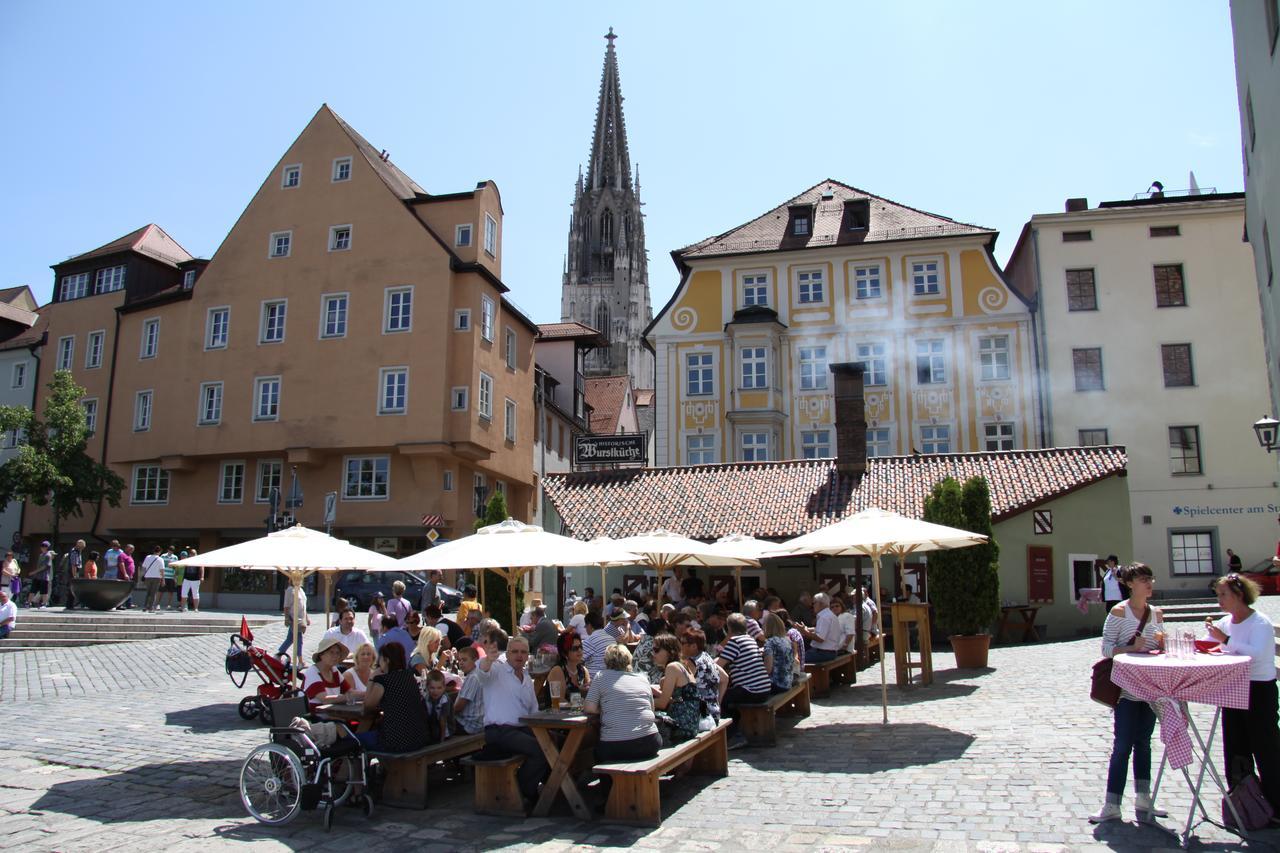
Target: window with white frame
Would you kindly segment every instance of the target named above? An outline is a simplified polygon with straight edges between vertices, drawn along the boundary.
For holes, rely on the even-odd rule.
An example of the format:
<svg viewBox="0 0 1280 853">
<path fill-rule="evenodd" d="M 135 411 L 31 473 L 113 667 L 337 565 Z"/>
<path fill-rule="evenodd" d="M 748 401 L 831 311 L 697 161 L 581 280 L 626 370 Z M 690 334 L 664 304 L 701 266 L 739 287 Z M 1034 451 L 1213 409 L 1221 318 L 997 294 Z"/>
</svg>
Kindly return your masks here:
<svg viewBox="0 0 1280 853">
<path fill-rule="evenodd" d="M 101 294 L 121 290 L 124 286 L 126 268 L 124 264 L 97 270 L 95 280 L 95 294 Z"/>
<path fill-rule="evenodd" d="M 183 275 L 183 288 L 189 290 L 193 288 L 197 274 L 197 270 L 193 269 L 187 269 Z"/>
<path fill-rule="evenodd" d="M 828 370 L 827 347 L 823 346 L 799 348 L 800 372 L 800 390 L 819 390 L 828 388 Z"/>
<path fill-rule="evenodd" d="M 25 362 L 19 362 L 12 365 L 11 378 L 11 387 L 14 389 L 23 389 L 25 386 L 25 380 L 27 372 L 27 366 Z"/>
<path fill-rule="evenodd" d="M 352 230 L 351 225 L 347 225 L 331 226 L 329 233 L 329 251 L 344 251 L 350 249 L 351 245 L 351 238 Z"/>
<path fill-rule="evenodd" d="M 140 358 L 145 359 L 154 358 L 158 353 L 158 340 L 160 324 L 160 318 L 149 318 L 142 324 L 140 347 Z"/>
<path fill-rule="evenodd" d="M 830 430 L 824 429 L 802 431 L 801 436 L 803 458 L 810 459 L 830 458 L 832 454 L 831 449 Z"/>
<path fill-rule="evenodd" d="M 229 323 L 229 307 L 224 306 L 207 309 L 205 349 L 217 349 L 226 348 L 228 343 Z"/>
<path fill-rule="evenodd" d="M 408 367 L 381 368 L 379 383 L 379 414 L 404 414 L 407 409 L 407 389 Z"/>
<path fill-rule="evenodd" d="M 91 436 L 96 432 L 98 409 L 98 400 L 95 398 L 88 398 L 81 401 L 85 417 L 86 435 Z"/>
<path fill-rule="evenodd" d="M 279 490 L 282 486 L 283 460 L 260 460 L 257 465 L 257 487 L 255 497 L 255 503 L 269 503 L 272 490 Z"/>
<path fill-rule="evenodd" d="M 61 283 L 60 301 L 66 301 L 86 297 L 88 293 L 89 274 L 87 272 L 63 277 Z"/>
<path fill-rule="evenodd" d="M 14 449 L 19 446 L 21 437 L 19 430 L 6 430 L 0 437 L 0 448 L 5 449 Z"/>
<path fill-rule="evenodd" d="M 346 336 L 349 294 L 345 293 L 329 294 L 322 297 L 321 327 L 320 338 L 341 338 Z"/>
<path fill-rule="evenodd" d="M 1214 559 L 1215 548 L 1213 532 L 1209 530 L 1179 531 L 1170 530 L 1169 536 L 1171 575 L 1216 574 Z"/>
<path fill-rule="evenodd" d="M 769 461 L 769 434 L 765 431 L 749 431 L 740 434 L 740 441 L 741 461 L 747 462 L 758 461 Z"/>
<path fill-rule="evenodd" d="M 916 374 L 917 384 L 945 384 L 947 379 L 945 343 L 942 339 L 916 340 Z"/>
<path fill-rule="evenodd" d="M 447 469 L 443 471 L 442 482 L 442 491 L 449 492 L 454 491 L 454 472 Z"/>
<path fill-rule="evenodd" d="M 507 367 L 514 370 L 517 366 L 517 336 L 514 330 L 508 327 L 505 331 L 504 353 L 505 361 Z"/>
<path fill-rule="evenodd" d="M 936 295 L 940 293 L 940 262 L 936 260 L 911 261 L 911 271 L 912 291 L 914 295 Z"/>
<path fill-rule="evenodd" d="M 741 389 L 758 389 L 767 387 L 767 348 L 762 346 L 740 348 L 741 378 Z"/>
<path fill-rule="evenodd" d="M 220 423 L 221 419 L 224 386 L 222 382 L 207 382 L 200 385 L 198 425 L 215 425 Z"/>
<path fill-rule="evenodd" d="M 291 249 L 291 231 L 274 232 L 270 235 L 269 244 L 269 257 L 274 258 L 289 257 Z"/>
<path fill-rule="evenodd" d="M 153 390 L 138 391 L 135 396 L 135 401 L 133 427 L 134 431 L 147 431 L 151 428 L 153 405 Z"/>
<path fill-rule="evenodd" d="M 466 411 L 468 407 L 469 388 L 465 386 L 456 386 L 451 389 L 451 411 Z"/>
<path fill-rule="evenodd" d="M 893 455 L 894 449 L 892 442 L 890 428 L 886 427 L 867 428 L 867 458 L 882 457 Z"/>
<path fill-rule="evenodd" d="M 981 379 L 985 381 L 996 380 L 1009 380 L 1010 374 L 1009 335 L 996 335 L 980 337 L 978 341 L 980 372 Z"/>
<path fill-rule="evenodd" d="M 469 309 L 457 309 L 454 313 L 454 320 L 453 329 L 456 331 L 469 331 L 471 327 L 470 321 L 471 317 L 471 313 Z"/>
<path fill-rule="evenodd" d="M 255 378 L 253 421 L 276 421 L 279 417 L 279 409 L 281 386 L 281 377 L 277 376 Z"/>
<path fill-rule="evenodd" d="M 411 330 L 412 318 L 413 287 L 397 287 L 385 289 L 384 306 L 384 317 L 383 332 L 388 333 L 407 332 Z"/>
<path fill-rule="evenodd" d="M 712 464 L 716 462 L 716 449 L 715 434 L 690 435 L 686 436 L 686 461 L 688 465 L 707 464 Z"/>
<path fill-rule="evenodd" d="M 862 364 L 864 371 L 864 386 L 887 386 L 887 345 L 882 342 L 868 342 L 855 345 L 856 362 Z"/>
<path fill-rule="evenodd" d="M 262 302 L 262 311 L 259 343 L 275 343 L 282 342 L 285 337 L 287 306 L 287 300 L 271 300 Z"/>
<path fill-rule="evenodd" d="M 951 431 L 949 425 L 930 425 L 921 427 L 921 437 L 922 453 L 929 454 L 951 453 Z"/>
<path fill-rule="evenodd" d="M 373 456 L 371 457 L 351 457 L 346 460 L 343 498 L 349 500 L 386 500 L 389 494 L 389 456 Z"/>
<path fill-rule="evenodd" d="M 61 370 L 71 370 L 74 356 L 74 347 L 75 341 L 74 336 L 65 336 L 58 339 L 56 369 Z"/>
<path fill-rule="evenodd" d="M 134 469 L 131 503 L 138 504 L 163 504 L 168 502 L 169 496 L 169 472 L 156 465 L 136 465 Z"/>
<path fill-rule="evenodd" d="M 744 275 L 742 279 L 743 297 L 743 307 L 760 306 L 765 306 L 769 305 L 768 292 L 768 275 L 763 273 Z"/>
<path fill-rule="evenodd" d="M 218 499 L 218 503 L 232 503 L 237 504 L 243 502 L 245 467 L 245 463 L 241 461 L 222 462 Z"/>
<path fill-rule="evenodd" d="M 798 299 L 800 304 L 808 304 L 821 303 L 825 301 L 825 293 L 824 272 L 820 270 L 805 270 L 797 273 Z"/>
<path fill-rule="evenodd" d="M 102 360 L 105 336 L 105 330 L 97 330 L 99 331 L 90 332 L 87 338 L 85 361 L 85 369 L 91 369 L 100 368 L 102 364 Z"/>
<path fill-rule="evenodd" d="M 481 333 L 482 337 L 485 341 L 492 342 L 494 335 L 495 304 L 493 299 L 487 296 L 482 296 L 481 325 Z"/>
<path fill-rule="evenodd" d="M 855 293 L 857 299 L 873 299 L 880 298 L 882 294 L 881 281 L 881 269 L 879 264 L 870 264 L 854 267 Z"/>
<path fill-rule="evenodd" d="M 496 258 L 497 242 L 497 224 L 495 219 L 490 215 L 486 213 L 484 221 L 484 241 L 483 248 L 486 254 Z"/>
<path fill-rule="evenodd" d="M 282 172 L 282 188 L 293 188 L 299 186 L 301 173 L 301 164 L 285 165 Z"/>
<path fill-rule="evenodd" d="M 492 419 L 493 393 L 493 380 L 491 376 L 485 372 L 481 371 L 479 375 L 478 392 L 478 414 L 482 417 L 488 419 Z"/>
<path fill-rule="evenodd" d="M 1015 428 L 1013 422 L 997 422 L 984 424 L 984 447 L 986 451 L 999 451 L 1015 449 Z"/>
<path fill-rule="evenodd" d="M 465 224 L 460 224 L 455 227 L 455 247 L 469 247 L 472 243 L 472 226 L 469 222 Z"/>
<path fill-rule="evenodd" d="M 504 399 L 504 437 L 507 442 L 516 442 L 516 403 L 509 399 Z"/>
<path fill-rule="evenodd" d="M 714 373 L 712 352 L 694 352 L 686 354 L 686 396 L 708 396 L 714 394 Z"/>
<path fill-rule="evenodd" d="M 332 176 L 332 182 L 340 182 L 350 180 L 351 176 L 352 159 L 350 156 L 337 158 L 333 161 Z"/>
</svg>

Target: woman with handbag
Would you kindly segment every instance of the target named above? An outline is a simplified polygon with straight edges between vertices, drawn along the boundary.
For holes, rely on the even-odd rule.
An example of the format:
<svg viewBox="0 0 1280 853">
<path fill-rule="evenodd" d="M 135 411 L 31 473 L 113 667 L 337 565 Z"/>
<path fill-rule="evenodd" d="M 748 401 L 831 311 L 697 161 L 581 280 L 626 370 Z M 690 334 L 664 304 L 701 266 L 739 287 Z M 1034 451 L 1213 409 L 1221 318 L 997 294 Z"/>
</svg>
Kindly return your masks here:
<svg viewBox="0 0 1280 853">
<path fill-rule="evenodd" d="M 1120 819 L 1121 805 L 1131 755 L 1133 760 L 1137 820 L 1145 823 L 1162 814 L 1154 809 L 1150 794 L 1151 762 L 1150 740 L 1157 719 L 1151 705 L 1122 690 L 1114 711 L 1113 726 L 1113 742 L 1107 777 L 1105 804 L 1088 819 L 1094 823 Z M 1130 592 L 1128 599 L 1116 604 L 1108 614 L 1103 631 L 1102 654 L 1105 659 L 1122 653 L 1141 652 L 1157 648 L 1156 633 L 1164 630 L 1161 611 L 1148 603 L 1153 589 L 1154 579 L 1150 568 L 1142 563 L 1118 569 L 1117 575 Z"/>
</svg>

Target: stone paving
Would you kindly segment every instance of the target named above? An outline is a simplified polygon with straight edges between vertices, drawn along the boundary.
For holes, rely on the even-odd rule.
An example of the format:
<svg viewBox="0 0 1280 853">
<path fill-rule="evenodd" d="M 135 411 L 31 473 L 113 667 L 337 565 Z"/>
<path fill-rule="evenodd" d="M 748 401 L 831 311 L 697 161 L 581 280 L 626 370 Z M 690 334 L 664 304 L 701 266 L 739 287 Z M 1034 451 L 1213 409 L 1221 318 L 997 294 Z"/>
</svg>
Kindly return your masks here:
<svg viewBox="0 0 1280 853">
<path fill-rule="evenodd" d="M 357 809 L 343 810 L 327 835 L 316 812 L 305 812 L 285 828 L 267 828 L 248 818 L 237 797 L 238 764 L 253 746 L 265 741 L 264 728 L 238 719 L 236 703 L 248 691 L 234 689 L 222 668 L 226 637 L 207 636 L 92 648 L 23 652 L 0 656 L 0 728 L 10 749 L 0 758 L 0 837 L 8 850 L 205 850 L 251 845 L 256 850 L 343 850 L 403 847 L 418 850 L 532 849 L 542 851 L 605 847 L 651 850 L 771 849 L 782 853 L 853 847 L 901 850 L 1174 850 L 1191 801 L 1180 777 L 1167 779 L 1160 803 L 1172 812 L 1163 829 L 1126 822 L 1093 827 L 1085 817 L 1100 804 L 1110 739 L 1110 713 L 1087 699 L 1087 670 L 1098 655 L 1097 639 L 993 648 L 989 670 L 960 672 L 947 652 L 934 654 L 936 684 L 907 690 L 889 687 L 891 726 L 882 726 L 876 670 L 862 672 L 858 685 L 814 702 L 812 717 L 781 733 L 778 748 L 732 751 L 729 777 L 710 781 L 689 777 L 663 784 L 665 823 L 656 831 L 577 821 L 566 812 L 544 819 L 513 821 L 473 815 L 469 784 L 433 777 L 432 806 L 424 812 L 380 808 L 368 823 Z M 1193 848 L 1240 849 L 1280 843 L 1280 832 L 1257 833 L 1250 846 L 1211 824 L 1203 824 L 1192 841 Z M 279 644 L 281 627 L 259 631 L 263 646 Z"/>
</svg>

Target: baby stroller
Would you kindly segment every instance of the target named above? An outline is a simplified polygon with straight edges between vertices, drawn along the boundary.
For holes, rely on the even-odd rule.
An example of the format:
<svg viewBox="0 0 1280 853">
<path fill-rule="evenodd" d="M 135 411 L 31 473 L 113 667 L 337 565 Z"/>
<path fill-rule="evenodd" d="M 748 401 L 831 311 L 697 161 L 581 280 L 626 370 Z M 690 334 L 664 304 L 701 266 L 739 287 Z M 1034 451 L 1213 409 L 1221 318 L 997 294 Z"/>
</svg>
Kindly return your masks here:
<svg viewBox="0 0 1280 853">
<path fill-rule="evenodd" d="M 324 830 L 331 830 L 335 811 L 353 797 L 357 786 L 362 786 L 358 801 L 367 819 L 373 815 L 373 803 L 368 790 L 368 761 L 362 747 L 343 723 L 335 723 L 339 737 L 331 746 L 319 747 L 312 733 L 301 726 L 272 727 L 271 741 L 254 749 L 242 764 L 239 780 L 241 802 L 250 815 L 263 824 L 280 825 L 289 823 L 300 811 L 321 808 Z M 282 718 L 293 719 L 294 710 L 305 712 L 305 699 L 297 698 L 276 703 L 275 712 Z"/>
<path fill-rule="evenodd" d="M 293 683 L 293 670 L 287 653 L 278 658 L 266 650 L 253 644 L 253 635 L 248 626 L 247 620 L 242 617 L 241 633 L 229 635 L 231 643 L 226 655 L 226 671 L 232 682 L 238 688 L 243 688 L 251 671 L 257 674 L 261 683 L 257 686 L 255 695 L 245 696 L 238 705 L 238 712 L 244 720 L 259 718 L 265 725 L 273 725 L 275 721 L 271 705 L 272 701 L 297 695 L 298 689 Z"/>
</svg>

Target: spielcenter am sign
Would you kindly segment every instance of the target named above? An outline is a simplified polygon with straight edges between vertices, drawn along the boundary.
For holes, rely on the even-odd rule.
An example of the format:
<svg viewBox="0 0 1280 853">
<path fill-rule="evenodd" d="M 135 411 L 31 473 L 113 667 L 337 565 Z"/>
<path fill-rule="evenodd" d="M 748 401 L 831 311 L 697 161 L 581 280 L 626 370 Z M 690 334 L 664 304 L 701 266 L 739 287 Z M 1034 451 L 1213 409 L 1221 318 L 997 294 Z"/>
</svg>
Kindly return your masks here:
<svg viewBox="0 0 1280 853">
<path fill-rule="evenodd" d="M 647 464 L 648 432 L 606 435 L 602 434 L 592 434 L 576 436 L 574 441 L 573 466 L 613 464 Z"/>
</svg>

